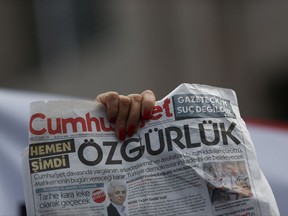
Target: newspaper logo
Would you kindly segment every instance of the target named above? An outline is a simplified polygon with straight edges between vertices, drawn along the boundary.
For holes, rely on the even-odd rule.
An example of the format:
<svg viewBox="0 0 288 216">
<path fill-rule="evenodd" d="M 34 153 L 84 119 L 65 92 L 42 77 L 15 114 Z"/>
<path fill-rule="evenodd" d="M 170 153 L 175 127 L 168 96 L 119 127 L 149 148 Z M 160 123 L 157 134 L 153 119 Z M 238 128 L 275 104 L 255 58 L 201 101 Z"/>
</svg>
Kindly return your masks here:
<svg viewBox="0 0 288 216">
<path fill-rule="evenodd" d="M 175 119 L 178 120 L 193 118 L 218 118 L 225 117 L 236 118 L 235 114 L 232 109 L 230 101 L 217 96 L 212 95 L 194 94 L 181 94 L 172 96 L 174 107 Z"/>
<path fill-rule="evenodd" d="M 100 189 L 95 189 L 97 190 L 93 191 L 92 196 L 92 200 L 93 198 L 94 202 L 99 203 L 101 203 L 105 201 L 106 197 L 106 195 L 104 191 Z"/>
</svg>

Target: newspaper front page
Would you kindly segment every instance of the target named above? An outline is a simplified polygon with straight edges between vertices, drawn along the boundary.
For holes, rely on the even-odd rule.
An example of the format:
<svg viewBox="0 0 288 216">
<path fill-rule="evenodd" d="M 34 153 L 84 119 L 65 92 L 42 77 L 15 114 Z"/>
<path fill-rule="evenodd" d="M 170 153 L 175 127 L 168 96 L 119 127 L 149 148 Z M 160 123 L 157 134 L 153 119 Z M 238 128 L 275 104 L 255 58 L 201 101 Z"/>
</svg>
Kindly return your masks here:
<svg viewBox="0 0 288 216">
<path fill-rule="evenodd" d="M 112 216 L 116 215 L 137 216 L 174 216 L 209 215 L 222 216 L 226 215 L 243 216 L 279 215 L 276 202 L 270 187 L 260 169 L 257 160 L 254 147 L 244 122 L 240 116 L 236 96 L 233 90 L 197 84 L 182 84 L 161 100 L 156 102 L 151 120 L 140 123 L 138 133 L 122 142 L 116 139 L 113 126 L 107 120 L 104 106 L 94 101 L 66 100 L 39 102 L 32 103 L 29 126 L 30 132 L 29 145 L 22 154 L 26 205 L 28 215 L 48 216 L 53 215 L 83 215 Z"/>
</svg>

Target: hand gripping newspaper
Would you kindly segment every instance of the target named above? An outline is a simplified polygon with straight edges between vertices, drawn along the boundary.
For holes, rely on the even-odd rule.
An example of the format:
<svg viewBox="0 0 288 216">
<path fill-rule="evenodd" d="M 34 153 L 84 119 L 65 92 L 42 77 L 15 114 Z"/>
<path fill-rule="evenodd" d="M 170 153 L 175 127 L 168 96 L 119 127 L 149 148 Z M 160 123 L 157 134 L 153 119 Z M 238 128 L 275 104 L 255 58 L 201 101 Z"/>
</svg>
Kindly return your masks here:
<svg viewBox="0 0 288 216">
<path fill-rule="evenodd" d="M 117 215 L 136 216 L 174 216 L 211 215 L 256 216 L 279 215 L 277 205 L 269 185 L 258 164 L 254 147 L 246 126 L 240 115 L 235 92 L 229 89 L 219 88 L 197 84 L 182 84 L 163 99 L 156 102 L 151 120 L 141 123 L 138 133 L 122 142 L 116 138 L 113 127 L 106 118 L 106 111 L 103 105 L 95 101 L 68 100 L 32 102 L 29 127 L 30 131 L 29 145 L 22 154 L 26 205 L 28 215 L 39 215 L 43 216 L 54 215 L 82 215 L 113 216 Z"/>
</svg>

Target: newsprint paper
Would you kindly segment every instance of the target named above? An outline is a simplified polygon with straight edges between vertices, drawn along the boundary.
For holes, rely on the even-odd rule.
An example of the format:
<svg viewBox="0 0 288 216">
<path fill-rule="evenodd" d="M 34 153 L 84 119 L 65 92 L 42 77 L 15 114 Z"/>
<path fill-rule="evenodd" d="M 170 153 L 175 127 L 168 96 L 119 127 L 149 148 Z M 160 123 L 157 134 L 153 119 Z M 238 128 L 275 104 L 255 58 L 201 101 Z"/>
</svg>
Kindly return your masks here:
<svg viewBox="0 0 288 216">
<path fill-rule="evenodd" d="M 74 100 L 44 101 L 31 103 L 29 128 L 30 132 L 29 145 L 22 153 L 26 205 L 28 215 L 39 215 L 43 216 L 56 215 L 126 216 L 178 216 L 207 215 L 224 216 L 228 215 L 243 216 L 280 215 L 271 189 L 259 167 L 253 144 L 244 122 L 240 116 L 236 96 L 233 90 L 195 84 L 182 84 L 161 100 L 156 102 L 151 120 L 140 123 L 138 133 L 122 142 L 116 138 L 113 125 L 107 120 L 105 106 L 95 101 Z"/>
</svg>

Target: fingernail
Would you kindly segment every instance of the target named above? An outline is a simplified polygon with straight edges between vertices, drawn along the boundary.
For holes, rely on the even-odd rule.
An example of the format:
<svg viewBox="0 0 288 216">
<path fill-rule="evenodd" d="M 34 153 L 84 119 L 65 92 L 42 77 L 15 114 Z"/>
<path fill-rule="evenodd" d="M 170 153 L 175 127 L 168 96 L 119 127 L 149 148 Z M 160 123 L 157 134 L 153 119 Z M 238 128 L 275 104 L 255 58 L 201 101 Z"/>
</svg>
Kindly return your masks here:
<svg viewBox="0 0 288 216">
<path fill-rule="evenodd" d="M 131 137 L 135 132 L 136 127 L 134 125 L 130 125 L 128 128 L 127 134 L 129 134 L 127 135 Z"/>
<path fill-rule="evenodd" d="M 124 130 L 120 130 L 118 136 L 121 141 L 125 140 L 126 136 L 126 131 Z"/>
<path fill-rule="evenodd" d="M 144 109 L 143 118 L 145 120 L 149 120 L 151 117 L 151 113 L 152 115 L 151 111 L 146 109 L 145 111 Z"/>
</svg>

